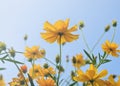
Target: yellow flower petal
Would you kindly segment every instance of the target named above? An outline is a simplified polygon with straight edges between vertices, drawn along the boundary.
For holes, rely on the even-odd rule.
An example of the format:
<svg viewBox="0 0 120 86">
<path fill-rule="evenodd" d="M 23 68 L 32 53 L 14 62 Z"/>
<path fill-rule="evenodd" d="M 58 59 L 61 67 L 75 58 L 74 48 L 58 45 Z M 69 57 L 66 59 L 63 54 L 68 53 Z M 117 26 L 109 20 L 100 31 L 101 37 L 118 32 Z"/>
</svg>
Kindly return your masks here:
<svg viewBox="0 0 120 86">
<path fill-rule="evenodd" d="M 47 41 L 47 42 L 52 43 L 56 41 L 57 37 L 58 36 L 54 33 L 50 34 L 52 33 L 47 32 L 45 33 L 41 33 L 41 37 Z"/>
<path fill-rule="evenodd" d="M 101 78 L 107 75 L 108 74 L 107 70 L 103 70 L 94 78 L 96 79 Z"/>
<path fill-rule="evenodd" d="M 44 30 L 51 32 L 57 31 L 56 30 L 56 28 L 47 21 L 47 22 L 44 23 Z"/>
</svg>

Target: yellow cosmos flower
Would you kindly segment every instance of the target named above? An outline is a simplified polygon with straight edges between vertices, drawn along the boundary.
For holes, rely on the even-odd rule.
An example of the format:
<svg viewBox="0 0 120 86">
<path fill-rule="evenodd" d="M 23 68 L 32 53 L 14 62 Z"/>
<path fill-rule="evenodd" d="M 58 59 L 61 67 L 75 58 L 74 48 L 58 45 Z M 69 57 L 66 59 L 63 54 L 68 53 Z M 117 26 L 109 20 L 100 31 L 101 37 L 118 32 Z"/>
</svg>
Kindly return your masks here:
<svg viewBox="0 0 120 86">
<path fill-rule="evenodd" d="M 52 75 L 56 74 L 55 70 L 51 67 L 47 67 L 49 68 L 44 68 L 43 71 L 44 75 L 52 74 Z"/>
<path fill-rule="evenodd" d="M 28 58 L 29 59 L 35 59 L 44 57 L 45 53 L 45 50 L 39 50 L 39 46 L 33 46 L 32 48 L 28 47 L 27 46 L 25 50 L 27 51 L 24 52 L 24 56 Z"/>
<path fill-rule="evenodd" d="M 116 57 L 120 56 L 116 53 L 119 52 L 120 52 L 120 50 L 117 50 L 118 46 L 116 43 L 109 43 L 111 42 L 107 40 L 105 43 L 106 44 L 102 44 L 102 48 L 105 53 L 106 51 L 106 53 Z"/>
<path fill-rule="evenodd" d="M 118 81 L 116 82 L 113 77 L 113 75 L 111 75 L 108 77 L 108 81 L 106 81 L 106 86 L 120 86 L 120 76 L 118 77 Z"/>
<path fill-rule="evenodd" d="M 66 21 L 60 20 L 56 21 L 54 25 L 50 24 L 48 21 L 44 23 L 44 29 L 46 32 L 45 33 L 41 33 L 41 37 L 47 41 L 47 42 L 52 43 L 56 41 L 60 44 L 62 44 L 66 42 L 71 42 L 77 39 L 78 39 L 78 35 L 74 35 L 71 33 L 77 30 L 77 25 L 74 26 L 69 29 L 68 28 L 69 23 L 69 19 L 64 20 Z"/>
<path fill-rule="evenodd" d="M 44 76 L 43 69 L 38 63 L 38 65 L 34 64 L 35 65 L 31 68 L 30 68 L 29 72 L 30 76 L 34 79 L 39 77 L 40 76 Z"/>
<path fill-rule="evenodd" d="M 83 59 L 83 55 L 81 54 L 77 54 L 76 56 L 72 58 L 72 62 L 74 67 L 79 68 L 84 65 L 85 65 L 85 60 Z"/>
<path fill-rule="evenodd" d="M 38 82 L 39 86 L 56 86 L 55 83 L 55 82 L 52 78 L 48 77 L 45 79 L 44 77 L 40 77 L 42 78 L 37 79 L 37 84 Z"/>
<path fill-rule="evenodd" d="M 90 85 L 87 85 L 90 86 L 92 83 L 93 85 L 94 86 L 103 86 L 104 82 L 104 81 L 100 79 L 105 76 L 106 76 L 108 72 L 106 71 L 108 70 L 103 70 L 99 73 L 97 72 L 97 68 L 93 66 L 95 65 L 91 64 L 89 68 L 86 72 L 85 74 L 82 70 L 78 70 L 77 72 L 77 76 L 73 77 L 74 80 L 77 81 L 90 83 Z"/>
</svg>

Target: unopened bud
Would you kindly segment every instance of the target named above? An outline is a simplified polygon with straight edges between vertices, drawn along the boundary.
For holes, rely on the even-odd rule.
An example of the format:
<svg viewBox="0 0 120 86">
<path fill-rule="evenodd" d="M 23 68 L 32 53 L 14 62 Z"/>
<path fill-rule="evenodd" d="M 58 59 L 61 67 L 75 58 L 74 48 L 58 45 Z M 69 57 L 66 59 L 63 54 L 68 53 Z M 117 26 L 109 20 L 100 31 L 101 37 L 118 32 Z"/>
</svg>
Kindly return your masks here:
<svg viewBox="0 0 120 86">
<path fill-rule="evenodd" d="M 112 26 L 115 27 L 117 26 L 117 21 L 115 20 L 112 21 Z"/>
<path fill-rule="evenodd" d="M 6 44 L 4 42 L 0 42 L 0 51 L 5 50 L 6 50 Z"/>
<path fill-rule="evenodd" d="M 25 65 L 21 66 L 21 69 L 23 73 L 26 73 L 27 71 L 27 67 L 28 66 Z"/>
<path fill-rule="evenodd" d="M 75 76 L 75 72 L 73 71 L 71 71 L 71 77 L 73 81 L 73 77 Z"/>
<path fill-rule="evenodd" d="M 110 25 L 107 25 L 105 28 L 105 32 L 109 31 L 110 27 Z"/>
<path fill-rule="evenodd" d="M 25 33 L 24 40 L 26 41 L 28 39 L 28 35 L 26 34 Z"/>
<path fill-rule="evenodd" d="M 41 51 L 40 49 L 40 52 L 43 58 L 45 56 L 46 52 L 43 48 Z"/>
<path fill-rule="evenodd" d="M 118 76 L 114 74 L 112 75 L 114 79 Z"/>
<path fill-rule="evenodd" d="M 57 67 L 60 72 L 64 72 L 64 68 L 61 66 L 57 66 Z"/>
<path fill-rule="evenodd" d="M 15 49 L 14 51 L 13 46 L 9 51 L 10 55 L 13 57 L 15 57 Z"/>
<path fill-rule="evenodd" d="M 76 59 L 73 55 L 72 61 L 74 65 L 76 63 Z"/>
<path fill-rule="evenodd" d="M 46 62 L 43 66 L 46 70 L 49 66 Z"/>
<path fill-rule="evenodd" d="M 56 57 L 56 63 L 58 64 L 60 61 L 60 56 L 58 54 Z"/>
<path fill-rule="evenodd" d="M 85 22 L 81 21 L 79 23 L 79 29 L 85 28 L 84 27 L 84 23 Z"/>
<path fill-rule="evenodd" d="M 69 56 L 66 56 L 66 62 L 69 62 Z"/>
</svg>

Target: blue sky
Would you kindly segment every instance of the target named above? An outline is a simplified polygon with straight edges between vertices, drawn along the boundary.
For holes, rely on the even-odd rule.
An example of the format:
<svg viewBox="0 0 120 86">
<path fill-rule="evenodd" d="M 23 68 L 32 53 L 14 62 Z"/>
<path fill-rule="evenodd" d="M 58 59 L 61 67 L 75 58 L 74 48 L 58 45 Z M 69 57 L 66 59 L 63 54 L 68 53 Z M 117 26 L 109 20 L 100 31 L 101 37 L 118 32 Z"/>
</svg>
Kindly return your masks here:
<svg viewBox="0 0 120 86">
<path fill-rule="evenodd" d="M 16 50 L 20 51 L 24 51 L 25 43 L 23 39 L 24 34 L 28 34 L 29 38 L 26 44 L 29 46 L 38 45 L 39 45 L 47 51 L 47 57 L 49 57 L 52 61 L 56 55 L 59 51 L 58 52 L 59 47 L 56 43 L 52 44 L 47 43 L 42 39 L 40 37 L 40 32 L 42 32 L 43 25 L 45 21 L 48 21 L 52 23 L 60 19 L 65 20 L 66 18 L 70 18 L 70 26 L 77 24 L 78 24 L 79 21 L 83 20 L 85 23 L 84 33 L 86 37 L 86 39 L 91 48 L 93 48 L 92 47 L 103 32 L 106 25 L 111 23 L 112 20 L 115 19 L 118 21 L 117 31 L 116 33 L 115 40 L 113 40 L 119 44 L 120 44 L 120 35 L 119 37 L 120 29 L 120 24 L 119 26 L 120 18 L 120 11 L 119 13 L 120 7 L 120 1 L 118 0 L 0 0 L 0 41 L 2 41 L 6 43 L 8 48 L 9 47 L 13 46 Z M 76 32 L 76 33 L 80 34 L 80 38 L 72 43 L 70 43 L 66 44 L 63 48 L 63 58 L 67 55 L 72 56 L 77 54 L 84 51 L 82 50 L 86 48 L 82 39 L 82 37 L 80 31 Z M 116 58 L 108 57 L 113 60 L 112 62 L 100 67 L 100 69 L 108 69 L 109 73 L 113 74 L 115 73 L 120 75 L 120 71 L 118 66 L 120 62 L 120 58 Z M 11 80 L 12 76 L 16 76 L 17 72 L 13 64 L 9 63 L 5 64 L 0 63 L 0 65 L 4 66 L 8 69 L 4 71 L 0 71 L 0 73 L 4 75 L 5 79 L 8 83 Z M 106 33 L 104 37 L 98 45 L 96 49 L 95 47 L 94 53 L 101 52 L 101 46 L 100 46 L 106 39 L 110 40 L 113 32 L 113 28 L 111 28 L 111 30 L 107 33 Z M 22 55 L 18 55 L 16 58 L 23 61 L 24 57 Z M 8 75 L 5 74 L 7 73 Z"/>
</svg>

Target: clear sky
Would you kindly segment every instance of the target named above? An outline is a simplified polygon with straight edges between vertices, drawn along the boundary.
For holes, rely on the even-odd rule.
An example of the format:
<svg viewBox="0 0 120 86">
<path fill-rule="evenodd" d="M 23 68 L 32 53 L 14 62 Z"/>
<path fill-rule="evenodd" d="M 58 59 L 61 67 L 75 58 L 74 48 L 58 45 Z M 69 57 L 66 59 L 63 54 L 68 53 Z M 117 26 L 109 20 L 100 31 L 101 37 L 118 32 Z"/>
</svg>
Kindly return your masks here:
<svg viewBox="0 0 120 86">
<path fill-rule="evenodd" d="M 120 29 L 120 24 L 119 26 L 120 18 L 120 0 L 0 0 L 0 41 L 2 41 L 6 43 L 8 48 L 9 47 L 13 46 L 16 50 L 20 51 L 24 51 L 24 47 L 27 43 L 28 46 L 39 45 L 43 48 L 46 49 L 47 55 L 48 58 L 49 56 L 49 59 L 54 60 L 54 58 L 59 51 L 57 49 L 59 48 L 57 44 L 56 43 L 52 44 L 47 43 L 42 39 L 40 37 L 40 32 L 42 32 L 43 25 L 45 21 L 48 21 L 52 23 L 60 19 L 65 20 L 66 18 L 70 18 L 70 26 L 75 25 L 73 24 L 78 24 L 79 21 L 82 20 L 85 22 L 84 34 L 85 34 L 87 41 L 91 48 L 92 48 L 95 43 L 100 36 L 103 32 L 106 25 L 111 23 L 112 20 L 115 19 L 118 21 L 117 32 L 117 34 L 114 41 L 120 44 L 120 35 L 119 37 Z M 64 46 L 63 51 L 63 58 L 67 55 L 72 56 L 77 54 L 84 51 L 82 50 L 86 48 L 82 39 L 80 31 L 76 32 L 80 34 L 80 38 L 72 43 L 69 43 Z M 10 63 L 4 64 L 0 63 L 0 67 L 3 67 L 2 66 L 7 68 L 8 69 L 4 71 L 0 71 L 0 73 L 4 75 L 6 81 L 9 82 L 13 76 L 16 76 L 17 72 L 15 66 L 14 68 L 14 64 Z M 119 64 L 120 62 L 120 58 L 116 58 L 110 57 L 113 61 L 112 62 L 104 65 L 99 68 L 104 69 L 108 69 L 109 73 L 114 74 L 120 74 Z M 106 33 L 104 37 L 95 49 L 94 52 L 95 53 L 101 52 L 101 47 L 100 45 L 107 39 L 111 39 L 111 36 L 113 32 L 113 28 L 111 28 L 111 30 L 107 33 Z M 24 42 L 23 38 L 24 34 L 28 34 L 29 38 L 26 44 Z M 16 55 L 16 59 L 21 60 L 25 60 L 23 56 L 22 55 L 18 55 L 17 57 Z M 37 63 L 42 63 L 42 60 Z"/>
</svg>

